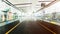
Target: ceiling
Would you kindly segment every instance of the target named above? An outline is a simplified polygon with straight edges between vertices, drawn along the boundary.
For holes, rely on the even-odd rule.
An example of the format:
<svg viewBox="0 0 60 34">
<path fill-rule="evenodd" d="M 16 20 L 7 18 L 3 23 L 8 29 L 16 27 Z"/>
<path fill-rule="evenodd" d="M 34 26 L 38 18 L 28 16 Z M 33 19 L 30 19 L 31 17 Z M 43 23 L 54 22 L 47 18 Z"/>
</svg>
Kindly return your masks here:
<svg viewBox="0 0 60 34">
<path fill-rule="evenodd" d="M 27 11 L 24 12 L 30 11 L 28 10 L 35 11 L 41 8 L 41 3 L 45 3 L 45 5 L 47 5 L 53 1 L 55 0 L 7 0 L 16 6 L 18 8 L 20 8 Z"/>
</svg>

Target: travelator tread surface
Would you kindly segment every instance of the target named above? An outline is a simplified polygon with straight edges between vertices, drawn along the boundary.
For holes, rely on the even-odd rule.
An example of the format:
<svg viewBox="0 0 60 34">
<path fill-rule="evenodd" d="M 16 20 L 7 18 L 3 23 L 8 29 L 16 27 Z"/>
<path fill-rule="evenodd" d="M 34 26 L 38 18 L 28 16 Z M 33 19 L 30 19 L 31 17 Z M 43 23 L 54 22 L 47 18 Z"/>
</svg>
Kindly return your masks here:
<svg viewBox="0 0 60 34">
<path fill-rule="evenodd" d="M 38 20 L 36 21 L 24 21 L 12 31 L 8 34 L 60 34 L 60 26 L 49 23 L 44 21 Z"/>
</svg>

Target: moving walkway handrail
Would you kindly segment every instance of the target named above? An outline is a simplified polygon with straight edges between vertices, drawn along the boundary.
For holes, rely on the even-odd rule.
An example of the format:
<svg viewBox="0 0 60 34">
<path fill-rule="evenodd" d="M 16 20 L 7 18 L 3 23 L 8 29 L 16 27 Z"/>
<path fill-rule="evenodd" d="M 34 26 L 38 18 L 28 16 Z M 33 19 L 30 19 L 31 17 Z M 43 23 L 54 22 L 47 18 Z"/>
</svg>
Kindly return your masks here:
<svg viewBox="0 0 60 34">
<path fill-rule="evenodd" d="M 22 11 L 10 2 L 7 0 L 1 0 L 10 6 L 20 11 Z"/>
</svg>

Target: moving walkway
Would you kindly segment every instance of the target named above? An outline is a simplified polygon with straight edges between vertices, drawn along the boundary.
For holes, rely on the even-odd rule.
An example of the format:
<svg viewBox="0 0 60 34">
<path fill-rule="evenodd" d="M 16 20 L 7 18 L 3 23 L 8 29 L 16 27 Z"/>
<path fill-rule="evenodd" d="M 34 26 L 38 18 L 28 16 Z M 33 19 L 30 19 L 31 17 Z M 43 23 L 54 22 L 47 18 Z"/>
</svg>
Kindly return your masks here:
<svg viewBox="0 0 60 34">
<path fill-rule="evenodd" d="M 3 18 L 3 19 L 0 19 L 2 21 L 0 24 L 2 25 L 0 25 L 0 34 L 60 34 L 60 24 L 58 25 L 58 24 L 56 24 L 58 21 L 56 21 L 56 23 L 51 22 L 53 20 L 55 21 L 54 19 L 56 18 L 54 17 L 55 15 L 52 14 L 51 12 L 52 15 L 54 16 L 50 17 L 51 15 L 49 14 L 49 16 L 46 14 L 42 16 L 35 16 L 35 15 L 32 15 L 32 16 L 31 15 L 29 16 L 28 14 L 27 16 L 23 15 L 22 16 L 20 15 L 20 17 L 18 17 L 18 13 L 20 14 L 21 12 L 19 13 L 19 9 L 9 2 L 9 1 L 3 1 L 3 4 L 5 2 L 5 4 L 7 4 L 7 6 L 6 7 L 8 7 L 9 9 L 2 10 L 1 12 L 3 12 L 3 14 L 2 17 L 0 16 L 1 18 Z M 14 9 L 11 13 L 10 10 L 12 9 L 13 6 L 13 9 Z M 13 11 L 17 10 L 16 12 L 13 12 Z M 60 19 L 58 18 L 59 16 L 57 18 Z M 56 2 L 54 1 L 54 2 Z M 21 19 L 21 18 L 23 18 Z M 29 19 L 29 18 L 31 18 Z M 46 19 L 46 18 L 48 18 Z M 9 4 L 8 3 L 9 3 Z M 48 5 L 47 5 L 48 6 Z M 11 9 L 10 8 L 11 8 Z M 17 11 L 18 11 L 18 12 Z M 33 13 L 34 14 L 34 13 Z M 9 15 L 8 15 L 9 14 Z M 34 16 L 34 17 L 33 16 Z M 53 19 L 52 19 L 53 18 Z M 24 20 L 25 19 L 25 20 Z M 33 19 L 33 20 L 32 20 Z"/>
</svg>

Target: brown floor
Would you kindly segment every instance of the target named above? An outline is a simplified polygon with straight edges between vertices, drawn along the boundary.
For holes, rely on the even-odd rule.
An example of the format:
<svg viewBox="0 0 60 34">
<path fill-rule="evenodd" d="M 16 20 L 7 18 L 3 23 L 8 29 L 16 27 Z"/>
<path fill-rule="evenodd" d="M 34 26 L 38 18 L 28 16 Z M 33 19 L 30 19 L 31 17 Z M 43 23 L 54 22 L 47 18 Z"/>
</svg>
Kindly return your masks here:
<svg viewBox="0 0 60 34">
<path fill-rule="evenodd" d="M 51 30 L 55 32 L 56 34 L 60 34 L 60 26 L 56 25 L 46 22 L 42 21 L 37 21 L 42 23 L 39 23 L 47 27 Z"/>
<path fill-rule="evenodd" d="M 39 20 L 35 21 L 25 21 L 23 22 L 11 32 L 8 34 L 60 34 L 60 26 L 59 26 L 49 23 Z"/>
</svg>

